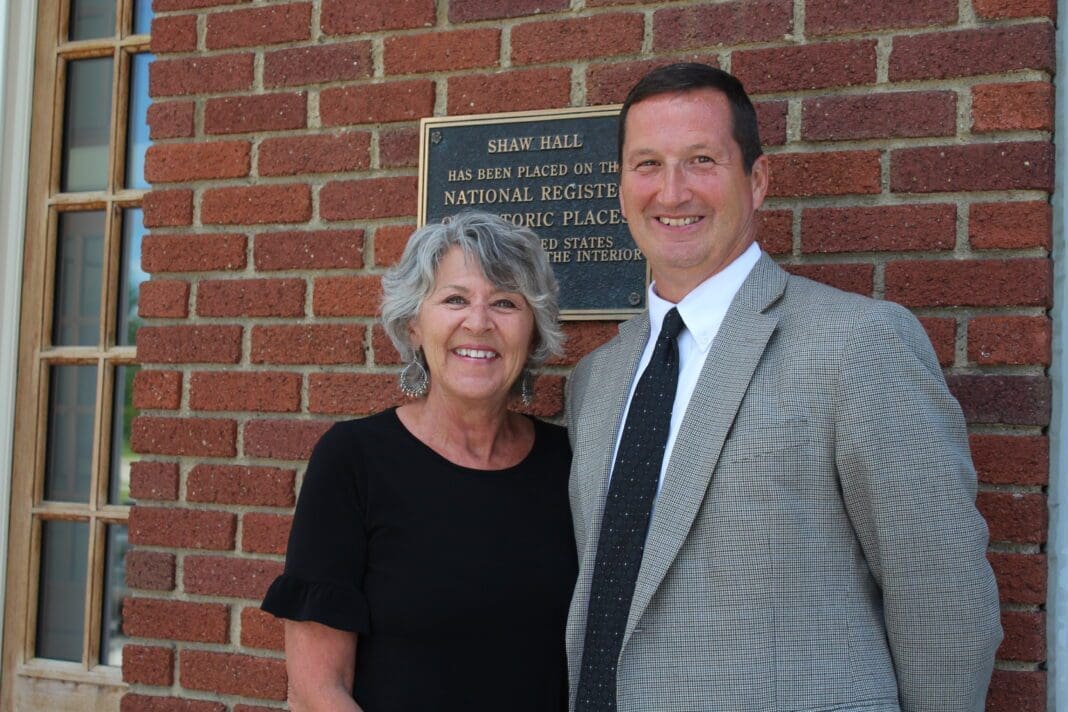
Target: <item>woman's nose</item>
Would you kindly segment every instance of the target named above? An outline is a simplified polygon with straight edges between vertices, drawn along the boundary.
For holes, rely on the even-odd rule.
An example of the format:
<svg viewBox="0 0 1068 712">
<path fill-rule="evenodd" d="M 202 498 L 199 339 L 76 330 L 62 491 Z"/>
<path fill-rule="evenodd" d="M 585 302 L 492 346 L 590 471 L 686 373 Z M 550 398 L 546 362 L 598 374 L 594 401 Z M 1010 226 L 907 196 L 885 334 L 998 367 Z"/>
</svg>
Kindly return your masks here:
<svg viewBox="0 0 1068 712">
<path fill-rule="evenodd" d="M 492 320 L 490 319 L 487 307 L 480 305 L 472 305 L 467 310 L 464 322 L 465 327 L 474 332 L 482 332 L 488 330 L 492 325 Z"/>
</svg>

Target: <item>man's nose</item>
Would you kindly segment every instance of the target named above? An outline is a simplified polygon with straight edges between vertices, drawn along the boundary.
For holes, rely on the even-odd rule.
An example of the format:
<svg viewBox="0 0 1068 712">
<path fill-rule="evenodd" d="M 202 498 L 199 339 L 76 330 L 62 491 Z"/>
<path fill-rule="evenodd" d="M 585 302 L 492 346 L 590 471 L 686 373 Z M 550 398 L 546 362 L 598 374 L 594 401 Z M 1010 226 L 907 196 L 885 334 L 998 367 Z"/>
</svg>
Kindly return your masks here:
<svg viewBox="0 0 1068 712">
<path fill-rule="evenodd" d="M 685 202 L 689 199 L 690 194 L 686 172 L 683 166 L 676 164 L 666 166 L 663 172 L 659 198 L 662 203 L 668 205 L 676 205 Z"/>
</svg>

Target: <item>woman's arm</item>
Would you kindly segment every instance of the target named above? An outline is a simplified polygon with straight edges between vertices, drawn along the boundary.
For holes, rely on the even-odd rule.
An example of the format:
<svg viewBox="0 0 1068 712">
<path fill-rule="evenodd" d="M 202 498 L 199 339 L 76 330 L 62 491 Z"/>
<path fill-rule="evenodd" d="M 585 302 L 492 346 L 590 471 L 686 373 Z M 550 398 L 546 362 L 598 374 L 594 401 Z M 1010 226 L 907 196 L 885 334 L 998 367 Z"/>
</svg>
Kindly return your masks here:
<svg viewBox="0 0 1068 712">
<path fill-rule="evenodd" d="M 288 701 L 292 712 L 362 712 L 352 696 L 357 637 L 355 633 L 335 629 L 315 622 L 285 620 L 285 644 L 288 681 Z"/>
</svg>

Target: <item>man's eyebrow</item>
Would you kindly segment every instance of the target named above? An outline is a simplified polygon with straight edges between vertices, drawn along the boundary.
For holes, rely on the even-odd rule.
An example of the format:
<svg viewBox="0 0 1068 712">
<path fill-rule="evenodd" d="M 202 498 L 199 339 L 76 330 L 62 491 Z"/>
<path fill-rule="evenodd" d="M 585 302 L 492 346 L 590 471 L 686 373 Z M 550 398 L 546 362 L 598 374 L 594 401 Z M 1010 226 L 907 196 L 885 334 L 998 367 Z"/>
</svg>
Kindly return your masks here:
<svg viewBox="0 0 1068 712">
<path fill-rule="evenodd" d="M 714 145 L 704 142 L 699 142 L 685 147 L 685 150 L 690 151 L 696 151 L 701 150 L 712 153 L 721 153 L 730 154 L 730 146 Z"/>
<path fill-rule="evenodd" d="M 725 154 L 729 155 L 730 151 L 729 147 L 715 146 L 706 142 L 699 142 L 682 147 L 684 152 L 706 151 L 710 153 Z M 625 156 L 638 156 L 654 154 L 659 154 L 660 152 L 654 149 L 645 147 L 639 147 L 624 153 Z"/>
<path fill-rule="evenodd" d="M 657 152 L 650 148 L 637 148 L 630 151 L 625 152 L 625 155 L 644 155 L 656 153 Z"/>
</svg>

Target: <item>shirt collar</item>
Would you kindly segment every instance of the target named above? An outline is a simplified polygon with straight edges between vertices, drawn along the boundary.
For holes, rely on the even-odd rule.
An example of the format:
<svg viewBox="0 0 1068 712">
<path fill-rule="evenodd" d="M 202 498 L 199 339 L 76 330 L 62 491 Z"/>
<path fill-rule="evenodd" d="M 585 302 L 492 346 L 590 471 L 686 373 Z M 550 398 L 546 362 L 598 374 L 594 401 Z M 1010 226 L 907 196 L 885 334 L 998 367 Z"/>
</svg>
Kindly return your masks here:
<svg viewBox="0 0 1068 712">
<path fill-rule="evenodd" d="M 685 325 L 702 351 L 707 351 L 720 326 L 733 299 L 760 257 L 760 249 L 755 242 L 724 268 L 701 283 L 676 304 L 662 298 L 655 291 L 655 281 L 648 286 L 647 300 L 652 338 L 659 333 L 665 316 L 672 307 L 677 307 Z"/>
</svg>

